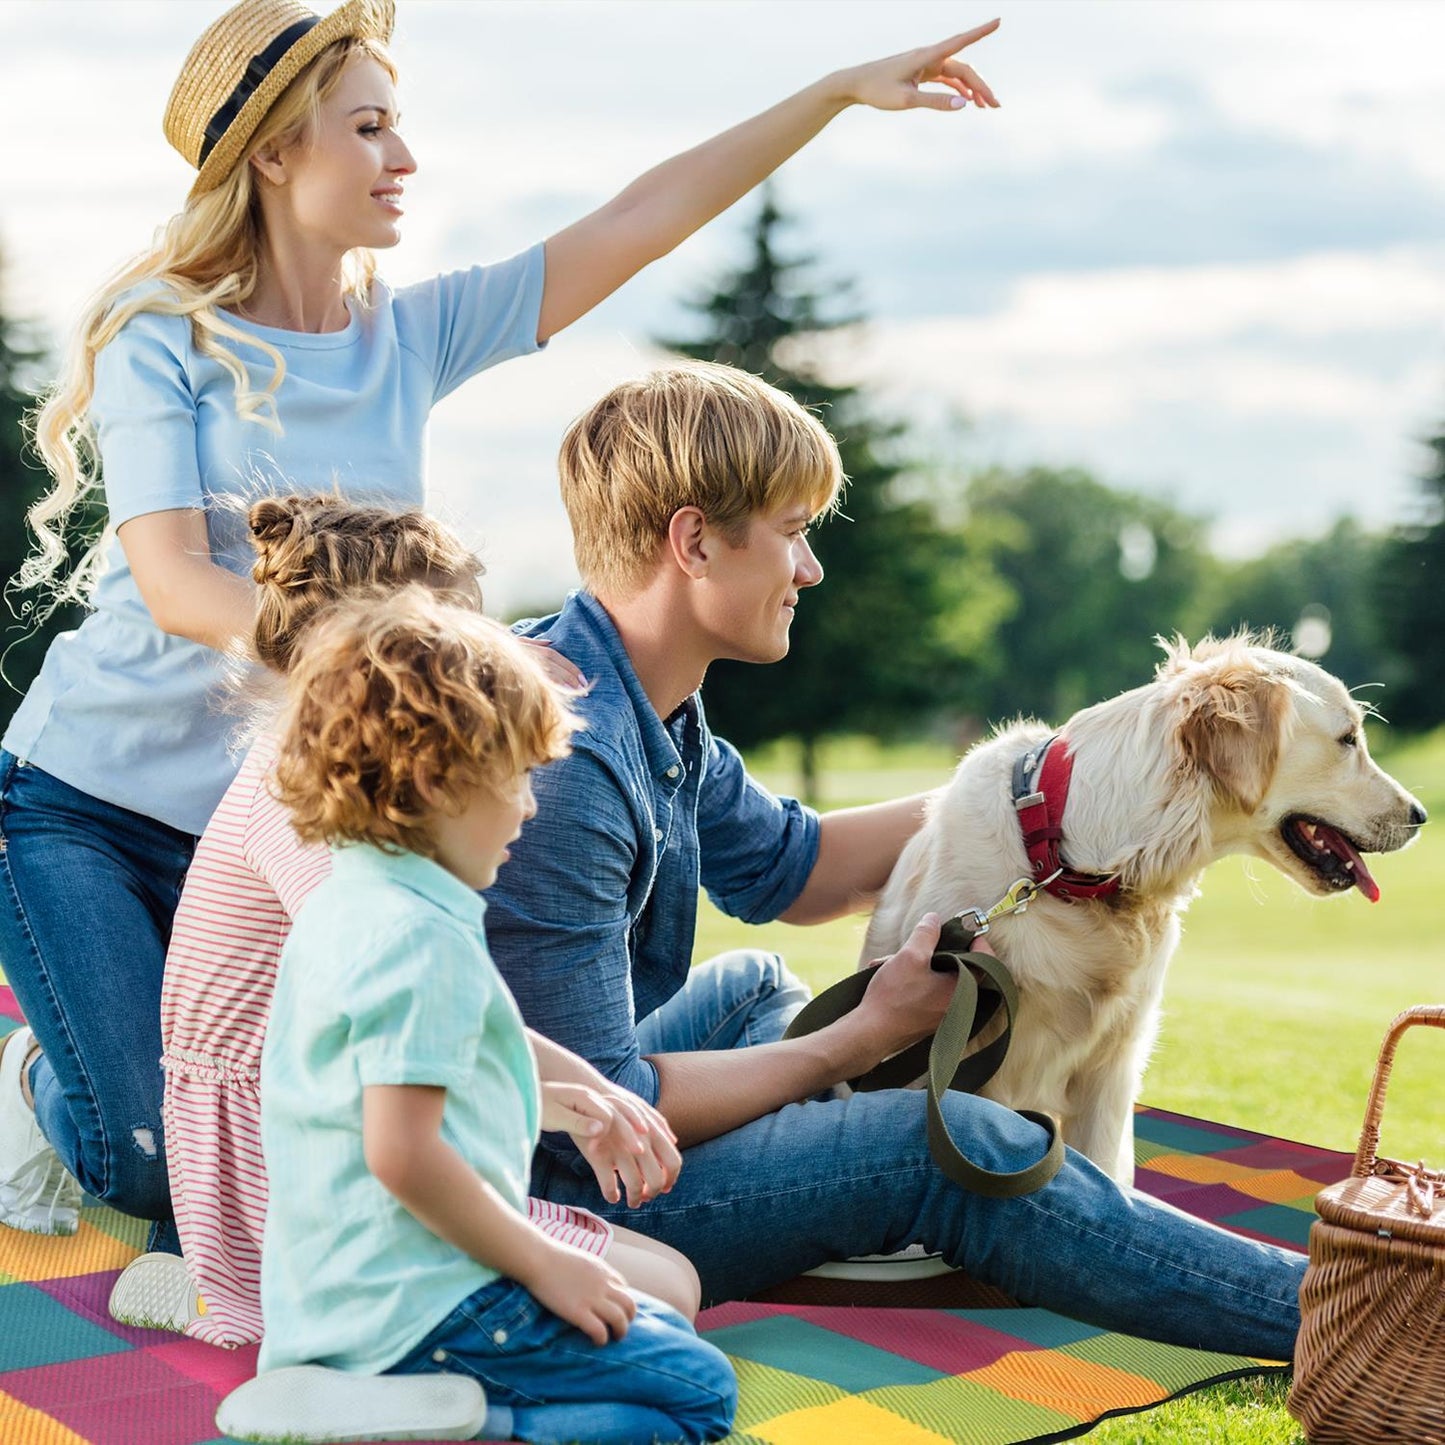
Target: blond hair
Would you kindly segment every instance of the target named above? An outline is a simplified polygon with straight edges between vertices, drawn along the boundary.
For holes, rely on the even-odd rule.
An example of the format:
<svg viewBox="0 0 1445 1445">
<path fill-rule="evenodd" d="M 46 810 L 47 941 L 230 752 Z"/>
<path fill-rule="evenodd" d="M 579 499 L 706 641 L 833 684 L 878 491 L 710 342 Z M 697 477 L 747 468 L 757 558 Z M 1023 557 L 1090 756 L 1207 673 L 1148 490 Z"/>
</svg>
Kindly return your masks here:
<svg viewBox="0 0 1445 1445">
<path fill-rule="evenodd" d="M 450 602 L 480 611 L 482 563 L 448 528 L 418 509 L 394 510 L 383 506 L 358 504 L 331 494 L 263 498 L 248 509 L 247 520 L 256 561 L 251 574 L 257 586 L 257 611 L 252 643 L 256 657 L 279 673 L 289 672 L 301 633 L 327 605 L 359 590 L 390 591 L 414 582 L 425 585 Z"/>
<path fill-rule="evenodd" d="M 273 787 L 303 843 L 358 842 L 435 857 L 429 822 L 437 812 L 458 814 L 480 787 L 503 793 L 527 770 L 565 755 L 579 721 L 523 643 L 501 626 L 471 611 L 447 605 L 417 586 L 383 599 L 340 602 L 315 623 L 293 665 L 281 722 Z"/>
<path fill-rule="evenodd" d="M 375 41 L 347 36 L 324 49 L 282 93 L 255 132 L 242 159 L 215 189 L 193 196 L 161 230 L 151 248 L 119 269 L 87 304 L 74 331 L 61 374 L 32 421 L 34 443 L 55 484 L 26 514 L 36 542 L 13 583 L 21 590 L 37 588 L 49 595 L 39 612 L 43 616 L 66 602 L 86 602 L 99 573 L 108 528 L 67 575 L 60 575 L 69 555 L 67 529 L 76 511 L 98 487 L 100 458 L 91 417 L 96 355 L 141 311 L 188 318 L 196 351 L 215 360 L 234 380 L 237 415 L 280 433 L 275 397 L 285 375 L 285 360 L 275 346 L 227 321 L 221 311 L 242 305 L 256 288 L 263 230 L 252 155 L 266 147 L 284 148 L 305 141 L 318 127 L 322 103 L 333 93 L 349 61 L 363 55 L 378 60 L 395 79 L 395 69 L 385 50 Z M 360 247 L 345 257 L 342 287 L 364 305 L 369 299 L 376 260 Z M 239 343 L 262 352 L 272 366 L 269 381 L 256 387 L 246 366 L 224 342 Z"/>
<path fill-rule="evenodd" d="M 801 503 L 814 516 L 834 506 L 844 478 L 836 444 L 821 423 L 790 396 L 749 373 L 714 363 L 670 365 L 614 387 L 566 430 L 559 457 L 561 492 L 573 528 L 575 558 L 584 583 L 594 590 L 627 594 L 644 582 L 678 509 L 696 506 L 733 546 L 742 545 L 750 516 Z"/>
</svg>

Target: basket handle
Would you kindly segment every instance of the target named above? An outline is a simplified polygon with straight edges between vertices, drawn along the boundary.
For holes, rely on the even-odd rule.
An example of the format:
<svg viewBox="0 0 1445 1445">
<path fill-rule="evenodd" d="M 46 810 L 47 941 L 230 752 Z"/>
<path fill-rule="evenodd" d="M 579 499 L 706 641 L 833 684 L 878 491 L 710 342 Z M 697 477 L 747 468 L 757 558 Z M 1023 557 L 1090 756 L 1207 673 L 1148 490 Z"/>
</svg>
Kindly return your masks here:
<svg viewBox="0 0 1445 1445">
<path fill-rule="evenodd" d="M 1401 1012 L 1391 1023 L 1381 1048 L 1367 1105 L 1365 1118 L 1352 1171 L 1352 1177 L 1361 1178 L 1373 1177 L 1376 1169 L 1378 1146 L 1386 1091 L 1398 1042 L 1408 1028 L 1418 1024 L 1445 1028 L 1445 1005 L 1419 1005 Z"/>
</svg>

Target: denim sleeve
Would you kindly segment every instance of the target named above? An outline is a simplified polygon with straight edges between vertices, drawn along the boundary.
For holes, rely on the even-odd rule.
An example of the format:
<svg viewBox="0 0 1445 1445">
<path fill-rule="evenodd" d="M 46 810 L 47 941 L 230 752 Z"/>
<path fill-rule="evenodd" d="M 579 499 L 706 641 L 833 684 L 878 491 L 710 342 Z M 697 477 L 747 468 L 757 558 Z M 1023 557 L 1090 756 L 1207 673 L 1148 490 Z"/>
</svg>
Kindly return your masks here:
<svg viewBox="0 0 1445 1445">
<path fill-rule="evenodd" d="M 434 381 L 433 402 L 438 401 L 478 372 L 506 360 L 541 350 L 537 336 L 545 277 L 544 247 L 541 243 L 505 261 L 440 275 L 396 292 L 393 303 L 400 341 L 430 364 Z"/>
<path fill-rule="evenodd" d="M 529 1026 L 589 1061 L 610 1079 L 654 1104 L 659 1096 L 656 1070 L 640 1057 L 635 1028 L 629 937 L 628 889 L 637 857 L 636 827 L 621 784 L 605 763 L 580 749 L 532 774 L 538 812 L 524 827 L 494 885 L 486 893 L 489 947 Z"/>
<path fill-rule="evenodd" d="M 800 894 L 817 860 L 820 824 L 817 812 L 793 799 L 778 799 L 749 775 L 737 751 L 727 742 L 710 736 L 704 774 L 699 793 L 698 827 L 702 884 L 714 904 L 725 913 L 751 924 L 770 922 L 787 909 Z"/>
</svg>

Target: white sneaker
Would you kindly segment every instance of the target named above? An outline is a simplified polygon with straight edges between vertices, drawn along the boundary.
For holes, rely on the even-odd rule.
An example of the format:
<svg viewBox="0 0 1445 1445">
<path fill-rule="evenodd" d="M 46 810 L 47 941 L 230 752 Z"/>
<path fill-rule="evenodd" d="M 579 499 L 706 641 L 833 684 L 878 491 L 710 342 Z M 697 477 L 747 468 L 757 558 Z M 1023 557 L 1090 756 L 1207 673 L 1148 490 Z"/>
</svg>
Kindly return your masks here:
<svg viewBox="0 0 1445 1445">
<path fill-rule="evenodd" d="M 49 1235 L 73 1235 L 77 1230 L 83 1193 L 37 1125 L 32 1107 L 25 1100 L 19 1083 L 25 1061 L 33 1046 L 34 1036 L 29 1027 L 21 1027 L 0 1042 L 0 1223 L 28 1232 Z"/>
<path fill-rule="evenodd" d="M 112 1318 L 125 1325 L 184 1333 L 189 1325 L 205 1315 L 205 1307 L 183 1258 L 170 1253 L 156 1252 L 139 1255 L 121 1273 L 111 1291 L 108 1308 Z"/>
<path fill-rule="evenodd" d="M 251 1442 L 336 1442 L 466 1440 L 476 1438 L 484 1428 L 487 1412 L 484 1391 L 473 1378 L 450 1374 L 367 1376 L 309 1364 L 283 1368 L 261 1374 L 229 1393 L 216 1412 L 216 1426 L 223 1434 Z"/>
</svg>

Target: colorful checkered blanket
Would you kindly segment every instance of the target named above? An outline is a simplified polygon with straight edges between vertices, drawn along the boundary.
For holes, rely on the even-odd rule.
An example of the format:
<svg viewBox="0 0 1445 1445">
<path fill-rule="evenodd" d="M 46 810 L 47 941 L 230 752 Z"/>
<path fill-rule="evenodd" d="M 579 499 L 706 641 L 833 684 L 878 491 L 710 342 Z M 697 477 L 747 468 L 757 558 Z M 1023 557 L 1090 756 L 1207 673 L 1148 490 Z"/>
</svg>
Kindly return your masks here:
<svg viewBox="0 0 1445 1445">
<path fill-rule="evenodd" d="M 734 1360 L 741 1383 L 735 1445 L 830 1445 L 836 1441 L 877 1440 L 995 1445 L 1068 1438 L 1107 1415 L 1139 1410 L 1216 1381 L 1278 1368 L 1255 1360 L 1156 1345 L 1032 1309 L 938 1310 L 787 1306 L 740 1302 L 705 1311 L 699 1327 Z M 222 1351 L 184 1338 L 116 1325 L 105 1308 L 114 1275 L 144 1246 L 144 1226 L 91 1203 L 74 1239 L 47 1239 L 0 1229 L 0 1442 L 7 1445 L 208 1445 L 219 1441 L 213 1414 L 222 1396 L 254 1371 L 255 1350 Z M 1349 1173 L 1349 1156 L 1145 1108 L 1136 1122 L 1139 1187 L 1189 1212 L 1256 1238 L 1304 1249 L 1317 1188 Z M 9 990 L 0 985 L 0 1019 L 19 1017 Z"/>
</svg>

